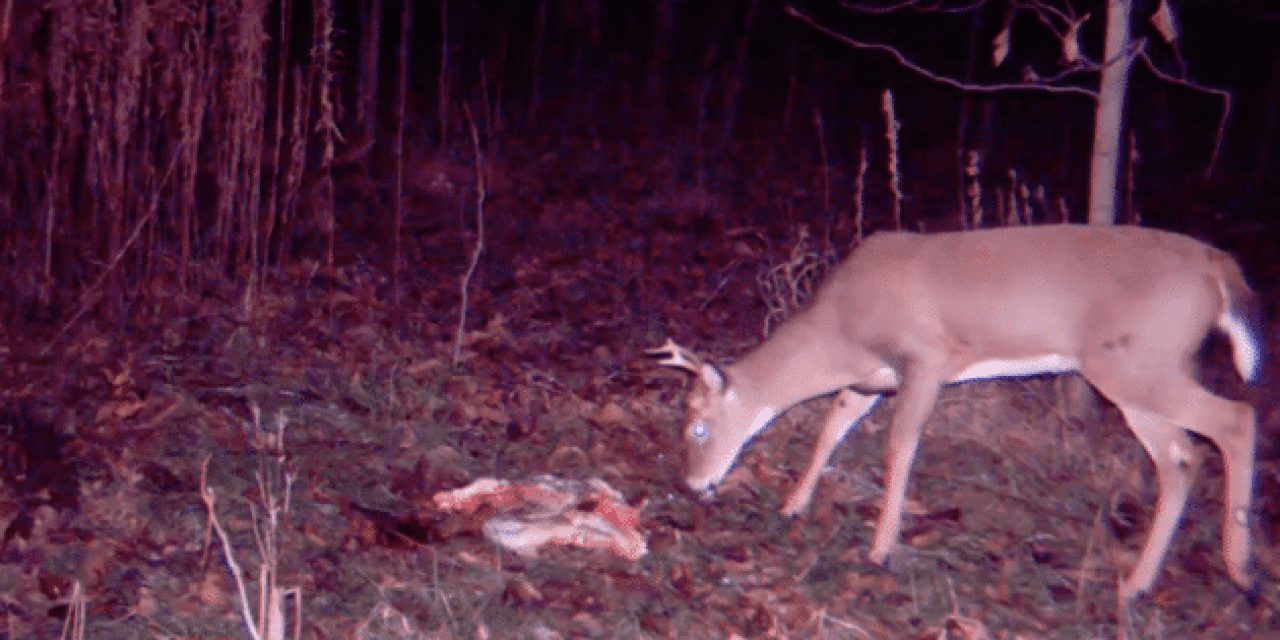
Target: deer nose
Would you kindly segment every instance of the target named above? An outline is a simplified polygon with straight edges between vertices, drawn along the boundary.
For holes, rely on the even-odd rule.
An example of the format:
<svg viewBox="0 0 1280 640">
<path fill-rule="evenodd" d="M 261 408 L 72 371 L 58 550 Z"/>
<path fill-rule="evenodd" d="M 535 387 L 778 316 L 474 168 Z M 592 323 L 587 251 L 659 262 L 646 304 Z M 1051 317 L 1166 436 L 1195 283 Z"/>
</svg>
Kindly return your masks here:
<svg viewBox="0 0 1280 640">
<path fill-rule="evenodd" d="M 687 482 L 687 486 L 691 492 L 697 495 L 699 500 L 704 501 L 710 501 L 714 499 L 716 494 L 714 485 L 705 481 L 697 480 L 690 478 Z"/>
</svg>

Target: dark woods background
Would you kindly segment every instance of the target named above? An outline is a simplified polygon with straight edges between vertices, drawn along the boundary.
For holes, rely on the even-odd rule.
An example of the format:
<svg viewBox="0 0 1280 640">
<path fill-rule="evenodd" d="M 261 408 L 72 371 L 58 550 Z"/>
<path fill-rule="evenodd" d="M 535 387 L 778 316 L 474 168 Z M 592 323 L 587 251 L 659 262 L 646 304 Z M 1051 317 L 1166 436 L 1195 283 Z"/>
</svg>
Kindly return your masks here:
<svg viewBox="0 0 1280 640">
<path fill-rule="evenodd" d="M 807 222 L 850 237 L 853 200 L 866 199 L 866 228 L 891 227 L 881 91 L 893 89 L 899 132 L 906 227 L 939 229 L 960 226 L 961 158 L 976 150 L 989 212 L 1019 185 L 1045 189 L 1043 220 L 1083 219 L 1093 101 L 1080 95 L 1027 91 L 966 94 L 896 65 L 889 53 L 852 48 L 800 22 L 775 0 L 680 2 L 557 1 L 401 2 L 394 0 L 159 0 L 18 2 L 3 1 L 0 134 L 6 153 L 0 169 L 0 241 L 5 267 L 30 316 L 64 320 L 86 300 L 105 297 L 108 318 L 125 312 L 136 299 L 182 291 L 205 278 L 249 288 L 271 269 L 304 260 L 327 266 L 365 260 L 391 275 L 424 258 L 411 240 L 442 229 L 475 231 L 473 122 L 489 185 L 494 251 L 502 254 L 503 231 L 526 233 L 540 213 L 523 201 L 501 205 L 519 168 L 574 149 L 571 138 L 616 155 L 644 150 L 664 182 L 608 169 L 588 180 L 543 175 L 535 202 L 574 188 L 604 196 L 622 188 L 644 198 L 681 184 L 697 194 L 693 202 L 657 204 L 614 224 L 680 226 L 712 239 L 740 225 Z M 1131 153 L 1119 219 L 1185 230 L 1243 252 L 1247 260 L 1269 256 L 1256 225 L 1277 208 L 1277 144 L 1280 140 L 1280 11 L 1260 0 L 1175 3 L 1180 49 L 1169 47 L 1146 21 L 1153 5 L 1135 10 L 1134 33 L 1163 71 L 1232 92 L 1231 115 L 1218 145 L 1219 98 L 1157 79 L 1135 64 L 1127 110 Z M 998 0 L 978 4 L 928 3 L 886 14 L 857 12 L 827 1 L 796 5 L 815 21 L 860 41 L 883 43 L 938 74 L 973 83 L 1009 82 L 1058 72 L 1059 42 L 1030 11 L 1017 14 L 1009 60 L 993 68 L 990 43 L 1013 4 Z M 1087 56 L 1100 57 L 1103 5 L 1089 1 L 1058 9 L 1091 14 L 1080 39 Z M 763 199 L 755 194 L 783 175 L 795 181 Z M 1096 75 L 1082 72 L 1059 84 L 1093 88 Z M 854 187 L 862 152 L 868 154 L 865 187 Z"/>
</svg>

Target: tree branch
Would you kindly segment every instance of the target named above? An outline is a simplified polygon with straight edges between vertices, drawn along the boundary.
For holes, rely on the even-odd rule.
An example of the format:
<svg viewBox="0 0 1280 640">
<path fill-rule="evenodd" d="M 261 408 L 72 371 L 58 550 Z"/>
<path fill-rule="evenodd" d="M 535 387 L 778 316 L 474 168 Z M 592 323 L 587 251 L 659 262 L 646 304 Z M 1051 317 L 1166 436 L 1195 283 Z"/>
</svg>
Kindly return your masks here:
<svg viewBox="0 0 1280 640">
<path fill-rule="evenodd" d="M 808 15 L 802 12 L 793 5 L 786 5 L 785 12 L 815 29 L 855 48 L 875 50 L 888 53 L 902 66 L 928 79 L 966 92 L 987 93 L 1016 90 L 1030 90 L 1064 94 L 1077 94 L 1096 100 L 1098 96 L 1096 91 L 1088 88 L 1071 86 L 1056 86 L 1042 82 L 1028 82 L 981 84 L 970 83 L 936 73 L 909 59 L 894 47 L 885 44 L 861 42 L 820 24 Z M 1058 80 L 1070 74 L 1091 69 L 1083 66 L 1075 66 L 1065 70 L 1053 79 Z"/>
</svg>

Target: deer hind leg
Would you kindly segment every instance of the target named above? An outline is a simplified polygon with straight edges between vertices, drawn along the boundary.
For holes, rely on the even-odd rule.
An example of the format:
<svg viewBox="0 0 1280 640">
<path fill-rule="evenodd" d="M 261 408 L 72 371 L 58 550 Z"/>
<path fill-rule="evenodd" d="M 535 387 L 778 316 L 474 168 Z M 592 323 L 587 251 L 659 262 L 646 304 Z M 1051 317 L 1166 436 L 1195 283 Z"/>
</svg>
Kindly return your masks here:
<svg viewBox="0 0 1280 640">
<path fill-rule="evenodd" d="M 1232 401 L 1219 397 L 1191 382 L 1173 417 L 1175 423 L 1212 441 L 1221 453 L 1226 476 L 1222 536 L 1224 558 L 1231 578 L 1243 588 L 1248 589 L 1254 584 L 1248 568 L 1250 556 L 1250 521 L 1256 434 L 1256 416 L 1253 407 L 1246 403 Z"/>
<path fill-rule="evenodd" d="M 877 402 L 879 395 L 862 395 L 850 389 L 843 389 L 836 396 L 822 426 L 813 456 L 807 469 L 783 507 L 782 514 L 789 516 L 795 516 L 807 509 L 810 503 L 820 475 L 836 446 L 852 428 Z"/>
<path fill-rule="evenodd" d="M 1226 565 L 1233 580 L 1247 588 L 1252 582 L 1247 570 L 1249 555 L 1249 518 L 1252 487 L 1255 416 L 1249 405 L 1220 398 L 1200 387 L 1180 365 L 1171 365 L 1160 375 L 1149 376 L 1140 383 L 1127 385 L 1110 376 L 1090 376 L 1091 382 L 1120 408 L 1129 426 L 1153 459 L 1159 478 L 1159 497 L 1152 528 L 1137 565 L 1120 587 L 1121 598 L 1129 599 L 1149 589 L 1154 582 L 1184 507 L 1199 459 L 1184 431 L 1194 432 L 1212 441 L 1222 453 L 1227 480 L 1222 535 Z"/>
<path fill-rule="evenodd" d="M 1118 589 L 1123 599 L 1129 599 L 1149 589 L 1155 581 L 1185 507 L 1189 492 L 1200 465 L 1200 456 L 1183 430 L 1161 416 L 1129 406 L 1119 405 L 1127 424 L 1152 458 L 1158 477 L 1158 501 L 1148 537 L 1137 563 Z"/>
</svg>

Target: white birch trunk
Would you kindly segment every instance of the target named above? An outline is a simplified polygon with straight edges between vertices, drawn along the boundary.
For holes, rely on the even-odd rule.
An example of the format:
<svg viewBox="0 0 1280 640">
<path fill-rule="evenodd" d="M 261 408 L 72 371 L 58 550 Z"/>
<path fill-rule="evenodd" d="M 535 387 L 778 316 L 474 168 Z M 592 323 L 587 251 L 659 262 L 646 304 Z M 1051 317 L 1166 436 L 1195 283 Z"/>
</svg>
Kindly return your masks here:
<svg viewBox="0 0 1280 640">
<path fill-rule="evenodd" d="M 1131 60 L 1126 54 L 1130 39 L 1129 23 L 1132 0 L 1107 0 L 1107 28 L 1104 58 L 1105 65 L 1101 76 L 1095 121 L 1088 220 L 1092 224 L 1111 224 L 1115 222 L 1118 193 L 1117 189 L 1124 103 Z"/>
</svg>

